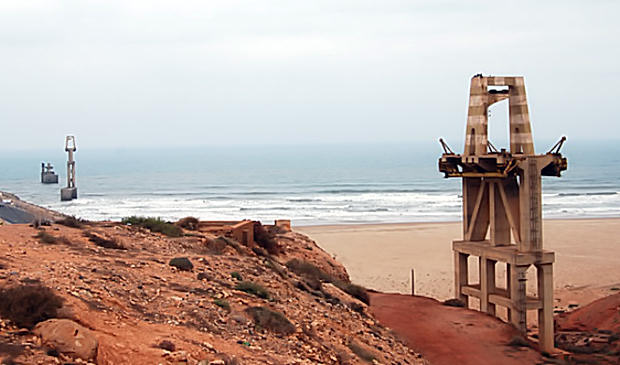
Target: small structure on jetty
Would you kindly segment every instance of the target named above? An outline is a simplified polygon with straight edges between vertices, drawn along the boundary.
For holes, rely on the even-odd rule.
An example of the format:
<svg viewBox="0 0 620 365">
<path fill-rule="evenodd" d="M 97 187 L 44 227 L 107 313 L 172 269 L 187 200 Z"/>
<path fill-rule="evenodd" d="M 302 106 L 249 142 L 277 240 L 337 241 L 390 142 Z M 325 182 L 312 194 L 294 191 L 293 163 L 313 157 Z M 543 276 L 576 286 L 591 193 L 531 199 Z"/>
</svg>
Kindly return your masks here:
<svg viewBox="0 0 620 365">
<path fill-rule="evenodd" d="M 65 150 L 68 154 L 67 169 L 67 187 L 61 189 L 61 201 L 69 201 L 77 198 L 77 189 L 75 181 L 75 162 L 73 157 L 76 150 L 77 150 L 74 136 L 67 136 L 65 143 Z"/>
<path fill-rule="evenodd" d="M 453 241 L 455 273 L 455 295 L 469 307 L 469 298 L 478 298 L 481 311 L 496 315 L 496 305 L 507 308 L 508 319 L 523 333 L 527 331 L 527 310 L 538 310 L 539 343 L 542 351 L 550 351 L 554 347 L 553 296 L 553 274 L 554 252 L 543 249 L 541 176 L 559 176 L 567 167 L 567 161 L 560 153 L 564 137 L 545 154 L 535 154 L 523 77 L 486 77 L 477 74 L 471 80 L 465 147 L 463 154 L 456 154 L 440 139 L 444 152 L 439 160 L 439 171 L 444 173 L 446 178 L 455 177 L 463 178 L 463 239 Z M 488 139 L 488 109 L 490 105 L 506 99 L 509 104 L 509 122 L 510 150 L 503 149 L 497 150 Z M 526 272 L 532 265 L 536 268 L 537 282 L 537 296 L 528 296 L 526 292 Z M 470 257 L 478 258 L 479 283 L 472 283 L 469 279 L 468 261 Z M 503 285 L 496 281 L 496 268 L 497 264 L 506 264 L 506 281 Z"/>
<path fill-rule="evenodd" d="M 41 183 L 48 184 L 57 184 L 58 182 L 58 176 L 53 170 L 53 165 L 51 165 L 48 161 L 47 166 L 43 161 L 41 164 Z"/>
</svg>

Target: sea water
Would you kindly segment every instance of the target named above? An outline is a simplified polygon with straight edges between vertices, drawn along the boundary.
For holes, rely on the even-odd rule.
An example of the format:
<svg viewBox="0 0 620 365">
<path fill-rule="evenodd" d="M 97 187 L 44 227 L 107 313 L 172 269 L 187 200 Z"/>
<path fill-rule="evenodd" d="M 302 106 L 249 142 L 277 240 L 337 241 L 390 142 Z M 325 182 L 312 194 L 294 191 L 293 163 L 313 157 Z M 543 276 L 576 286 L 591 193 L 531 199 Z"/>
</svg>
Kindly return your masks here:
<svg viewBox="0 0 620 365">
<path fill-rule="evenodd" d="M 54 151 L 4 151 L 0 157 L 0 190 L 14 193 L 24 200 L 72 215 L 92 220 L 117 220 L 130 215 L 155 216 L 173 220 L 192 215 L 204 220 L 228 220 L 251 219 L 267 222 L 280 218 L 292 220 L 295 225 L 453 221 L 461 219 L 461 184 L 458 178 L 444 179 L 437 169 L 437 160 L 442 151 L 437 143 L 406 143 L 281 146 L 205 146 L 201 147 L 97 150 L 81 145 L 76 154 L 78 199 L 70 202 L 60 202 L 59 188 L 66 184 L 66 155 L 61 148 Z M 573 142 L 569 140 L 562 151 L 568 159 L 568 169 L 561 178 L 543 177 L 543 214 L 545 218 L 620 217 L 620 144 L 612 142 Z M 40 184 L 40 164 L 44 161 L 53 163 L 61 179 L 58 185 Z M 554 143 L 537 143 L 538 152 L 542 152 Z"/>
</svg>

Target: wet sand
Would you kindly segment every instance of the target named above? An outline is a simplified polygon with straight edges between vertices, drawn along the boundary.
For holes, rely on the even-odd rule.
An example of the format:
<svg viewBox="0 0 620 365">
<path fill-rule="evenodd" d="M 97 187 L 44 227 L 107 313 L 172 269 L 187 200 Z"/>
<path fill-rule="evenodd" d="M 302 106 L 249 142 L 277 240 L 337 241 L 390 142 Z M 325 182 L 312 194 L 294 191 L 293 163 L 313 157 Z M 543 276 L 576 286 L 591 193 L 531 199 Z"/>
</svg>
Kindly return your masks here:
<svg viewBox="0 0 620 365">
<path fill-rule="evenodd" d="M 432 297 L 441 300 L 453 297 L 453 271 L 451 241 L 461 237 L 461 222 L 445 223 L 425 223 L 358 225 L 307 226 L 293 228 L 308 235 L 346 267 L 353 281 L 370 288 L 385 292 L 410 293 L 410 270 L 414 267 L 416 275 L 416 294 Z M 544 241 L 545 249 L 556 251 L 556 258 L 554 284 L 558 307 L 573 301 L 583 305 L 600 297 L 614 293 L 620 286 L 620 218 L 605 219 L 544 220 Z M 475 270 L 470 270 L 474 281 L 476 275 Z"/>
</svg>

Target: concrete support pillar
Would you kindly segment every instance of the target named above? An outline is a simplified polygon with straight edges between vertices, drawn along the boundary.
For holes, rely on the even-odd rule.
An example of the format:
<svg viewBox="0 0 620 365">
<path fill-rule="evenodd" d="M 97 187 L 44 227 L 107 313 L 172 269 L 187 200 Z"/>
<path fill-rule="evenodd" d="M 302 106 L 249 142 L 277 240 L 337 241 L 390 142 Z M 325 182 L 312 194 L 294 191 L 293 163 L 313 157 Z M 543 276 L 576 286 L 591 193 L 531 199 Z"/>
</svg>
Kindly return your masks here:
<svg viewBox="0 0 620 365">
<path fill-rule="evenodd" d="M 538 311 L 539 342 L 541 350 L 544 351 L 551 352 L 554 347 L 554 330 L 553 307 L 553 264 L 544 264 L 542 265 L 536 265 L 538 282 L 538 297 L 542 303 L 542 307 Z"/>
<path fill-rule="evenodd" d="M 539 168 L 535 159 L 529 159 L 522 165 L 523 171 L 521 175 L 520 194 L 520 219 L 521 225 L 520 236 L 521 240 L 517 244 L 519 252 L 542 252 L 542 192 L 541 173 Z"/>
<path fill-rule="evenodd" d="M 512 291 L 511 274 L 512 270 L 511 269 L 511 264 L 507 263 L 506 266 L 506 274 L 505 272 L 506 278 L 506 289 L 509 297 L 510 296 L 511 296 Z M 508 322 L 513 323 L 512 316 L 512 310 L 508 306 L 507 311 L 507 316 Z"/>
<path fill-rule="evenodd" d="M 489 302 L 489 295 L 494 293 L 496 288 L 495 277 L 495 265 L 496 261 L 488 259 L 485 257 L 480 257 L 480 284 L 481 288 L 480 309 L 482 311 L 490 314 L 494 316 L 496 312 L 496 308 L 495 304 Z"/>
<path fill-rule="evenodd" d="M 462 294 L 462 287 L 468 284 L 468 255 L 454 251 L 455 279 L 455 298 L 460 300 L 465 303 L 466 307 L 469 307 L 467 295 Z"/>
<path fill-rule="evenodd" d="M 478 262 L 478 268 L 480 288 L 480 311 L 487 313 L 488 308 L 488 291 L 487 272 L 487 268 L 486 263 L 487 259 L 483 256 L 480 256 Z"/>
<path fill-rule="evenodd" d="M 510 291 L 510 298 L 513 305 L 510 312 L 510 320 L 522 333 L 526 333 L 526 276 L 527 266 L 522 266 L 510 265 L 509 281 Z"/>
</svg>

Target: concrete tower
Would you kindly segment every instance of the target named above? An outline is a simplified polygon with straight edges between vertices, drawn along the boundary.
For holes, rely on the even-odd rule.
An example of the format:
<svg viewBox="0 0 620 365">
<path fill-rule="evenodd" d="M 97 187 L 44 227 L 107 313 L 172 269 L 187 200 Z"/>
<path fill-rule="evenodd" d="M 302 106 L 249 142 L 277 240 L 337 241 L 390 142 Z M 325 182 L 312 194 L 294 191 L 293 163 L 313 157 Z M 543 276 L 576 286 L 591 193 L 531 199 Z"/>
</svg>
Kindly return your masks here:
<svg viewBox="0 0 620 365">
<path fill-rule="evenodd" d="M 540 346 L 543 351 L 550 351 L 554 347 L 553 326 L 553 272 L 554 252 L 543 250 L 541 176 L 559 176 L 567 167 L 567 160 L 559 153 L 564 138 L 545 154 L 535 154 L 523 77 L 485 77 L 476 74 L 471 81 L 469 104 L 464 154 L 455 154 L 441 140 L 445 152 L 439 160 L 439 169 L 447 177 L 461 177 L 463 184 L 463 239 L 453 241 L 455 273 L 455 295 L 469 306 L 469 298 L 478 298 L 481 310 L 495 316 L 497 306 L 505 307 L 510 321 L 525 334 L 527 310 L 537 310 Z M 488 109 L 490 105 L 505 99 L 509 101 L 509 118 L 510 150 L 497 150 L 488 139 Z M 532 266 L 536 267 L 537 283 L 537 296 L 531 297 L 526 295 L 526 271 Z M 476 257 L 478 264 L 479 282 L 471 283 L 469 279 L 468 262 L 470 257 Z M 499 263 L 506 266 L 507 277 L 505 285 L 496 285 L 496 267 Z"/>
<path fill-rule="evenodd" d="M 77 190 L 75 176 L 75 168 L 74 153 L 76 150 L 75 136 L 67 136 L 65 143 L 65 150 L 68 154 L 67 169 L 67 187 L 61 189 L 61 201 L 69 201 L 77 198 Z"/>
</svg>

